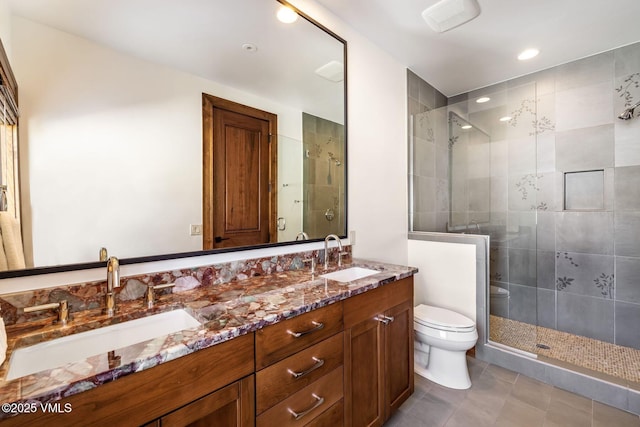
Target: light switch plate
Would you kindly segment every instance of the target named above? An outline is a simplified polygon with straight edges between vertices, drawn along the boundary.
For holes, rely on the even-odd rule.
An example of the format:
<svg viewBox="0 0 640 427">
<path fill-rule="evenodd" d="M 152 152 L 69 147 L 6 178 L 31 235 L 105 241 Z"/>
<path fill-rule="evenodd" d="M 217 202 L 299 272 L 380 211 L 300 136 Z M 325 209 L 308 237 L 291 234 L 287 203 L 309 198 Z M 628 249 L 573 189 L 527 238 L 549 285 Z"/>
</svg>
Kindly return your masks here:
<svg viewBox="0 0 640 427">
<path fill-rule="evenodd" d="M 195 236 L 202 235 L 202 224 L 191 224 L 190 227 L 190 234 L 191 236 Z"/>
</svg>

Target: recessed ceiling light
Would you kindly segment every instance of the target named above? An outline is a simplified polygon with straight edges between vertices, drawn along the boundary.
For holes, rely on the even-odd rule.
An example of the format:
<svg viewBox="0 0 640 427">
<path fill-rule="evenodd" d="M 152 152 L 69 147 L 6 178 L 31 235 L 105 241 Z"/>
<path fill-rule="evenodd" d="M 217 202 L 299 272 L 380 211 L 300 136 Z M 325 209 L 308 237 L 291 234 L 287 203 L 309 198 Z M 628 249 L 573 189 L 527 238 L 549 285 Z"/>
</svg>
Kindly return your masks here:
<svg viewBox="0 0 640 427">
<path fill-rule="evenodd" d="M 490 99 L 489 97 L 481 97 L 476 100 L 477 103 L 485 103 L 491 100 Z"/>
<path fill-rule="evenodd" d="M 533 58 L 539 54 L 539 50 L 534 48 L 530 48 L 523 51 L 518 55 L 518 59 L 521 60 L 527 60 Z"/>
<path fill-rule="evenodd" d="M 258 49 L 258 48 L 255 44 L 251 43 L 246 43 L 242 45 L 242 50 L 246 52 L 253 53 L 255 53 Z"/>
<path fill-rule="evenodd" d="M 463 125 L 462 124 L 461 129 L 467 130 L 472 128 L 472 126 L 470 125 Z"/>
<path fill-rule="evenodd" d="M 298 19 L 298 15 L 294 10 L 289 7 L 283 5 L 279 9 L 277 13 L 277 17 L 279 21 L 289 24 L 294 22 Z"/>
<path fill-rule="evenodd" d="M 504 116 L 500 118 L 499 121 L 504 122 L 511 120 L 511 116 Z"/>
</svg>

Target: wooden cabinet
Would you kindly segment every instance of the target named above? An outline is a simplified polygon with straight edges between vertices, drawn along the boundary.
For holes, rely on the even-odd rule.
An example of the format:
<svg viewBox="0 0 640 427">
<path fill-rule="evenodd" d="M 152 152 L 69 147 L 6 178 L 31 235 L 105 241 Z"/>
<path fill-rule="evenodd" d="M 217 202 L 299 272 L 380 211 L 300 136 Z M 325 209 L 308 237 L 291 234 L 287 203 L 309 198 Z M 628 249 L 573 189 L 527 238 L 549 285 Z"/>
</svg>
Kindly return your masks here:
<svg viewBox="0 0 640 427">
<path fill-rule="evenodd" d="M 265 328 L 256 333 L 256 390 L 256 427 L 287 426 L 331 426 L 340 425 L 343 419 L 343 342 L 343 322 L 342 301 Z"/>
<path fill-rule="evenodd" d="M 325 339 L 343 330 L 343 304 L 339 302 L 266 327 L 256 331 L 256 371 L 271 364 Z"/>
<path fill-rule="evenodd" d="M 380 426 L 413 392 L 413 279 L 409 278 L 384 286 L 344 301 L 344 323 L 345 327 L 344 340 L 345 368 L 345 425 L 354 427 L 373 426 Z"/>
<path fill-rule="evenodd" d="M 252 375 L 197 400 L 161 418 L 158 422 L 157 427 L 206 427 L 213 426 L 236 427 L 248 427 L 254 425 L 254 376 Z"/>
<path fill-rule="evenodd" d="M 44 425 L 53 426 L 126 425 L 152 427 L 200 426 L 277 427 L 295 426 L 332 427 L 343 424 L 350 427 L 381 426 L 413 391 L 413 278 L 407 278 L 264 328 L 255 332 L 108 383 L 62 400 L 60 404 L 71 403 L 73 410 L 67 414 L 28 414 L 2 420 L 1 425 Z"/>
<path fill-rule="evenodd" d="M 45 413 L 25 414 L 2 420 L 1 425 L 13 426 L 40 425 L 68 427 L 74 426 L 103 425 L 124 426 L 157 425 L 157 419 L 175 410 L 183 408 L 186 414 L 191 403 L 217 390 L 221 391 L 228 385 L 248 376 L 253 383 L 254 361 L 254 334 L 248 334 L 143 371 L 131 374 L 87 391 L 62 399 L 61 404 L 70 403 L 73 411 L 65 414 Z M 253 387 L 243 387 L 240 381 L 241 398 L 252 404 L 254 398 Z M 201 408 L 198 404 L 191 408 Z M 253 405 L 248 410 L 253 412 Z"/>
</svg>

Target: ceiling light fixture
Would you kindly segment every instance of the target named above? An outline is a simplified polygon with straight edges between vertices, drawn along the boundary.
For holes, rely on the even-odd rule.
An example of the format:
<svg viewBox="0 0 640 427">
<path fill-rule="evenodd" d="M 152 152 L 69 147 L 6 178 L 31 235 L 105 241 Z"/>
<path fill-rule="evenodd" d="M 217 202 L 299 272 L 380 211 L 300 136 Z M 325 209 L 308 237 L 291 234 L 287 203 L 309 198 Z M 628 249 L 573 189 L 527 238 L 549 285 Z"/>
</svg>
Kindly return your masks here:
<svg viewBox="0 0 640 427">
<path fill-rule="evenodd" d="M 485 103 L 491 100 L 490 99 L 489 97 L 481 97 L 476 100 L 477 103 Z"/>
<path fill-rule="evenodd" d="M 298 18 L 298 14 L 291 8 L 283 5 L 279 9 L 277 13 L 277 16 L 278 20 L 282 22 L 287 24 L 295 22 Z"/>
<path fill-rule="evenodd" d="M 445 32 L 469 21 L 476 17 L 480 14 L 480 7 L 477 0 L 441 0 L 423 11 L 421 16 L 433 30 L 437 32 Z"/>
<path fill-rule="evenodd" d="M 246 43 L 242 45 L 242 50 L 249 53 L 255 53 L 258 49 L 258 48 L 255 44 L 251 43 Z"/>
<path fill-rule="evenodd" d="M 530 48 L 523 51 L 518 55 L 518 59 L 521 60 L 527 60 L 535 57 L 539 54 L 539 50 L 534 48 Z"/>
<path fill-rule="evenodd" d="M 507 122 L 507 121 L 511 120 L 511 116 L 504 116 L 500 118 L 499 117 L 499 121 L 503 122 Z"/>
<path fill-rule="evenodd" d="M 315 70 L 316 74 L 330 81 L 335 83 L 340 82 L 344 80 L 344 68 L 342 63 L 338 61 L 333 60 Z"/>
</svg>

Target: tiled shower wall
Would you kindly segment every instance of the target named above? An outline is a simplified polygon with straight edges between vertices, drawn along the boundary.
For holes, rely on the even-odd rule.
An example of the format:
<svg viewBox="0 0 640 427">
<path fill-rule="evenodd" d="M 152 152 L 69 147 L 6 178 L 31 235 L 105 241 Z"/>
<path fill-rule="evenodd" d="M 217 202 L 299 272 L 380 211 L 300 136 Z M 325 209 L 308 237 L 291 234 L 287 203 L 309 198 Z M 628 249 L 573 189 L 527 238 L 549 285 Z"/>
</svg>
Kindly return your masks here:
<svg viewBox="0 0 640 427">
<path fill-rule="evenodd" d="M 345 190 L 344 186 L 346 176 L 345 171 L 345 149 L 344 126 L 334 122 L 305 113 L 303 113 L 303 205 L 303 230 L 312 238 L 322 238 L 329 234 L 343 235 L 345 231 Z"/>
<path fill-rule="evenodd" d="M 640 324 L 640 116 L 626 122 L 616 118 L 624 109 L 640 100 L 640 44 L 634 44 L 448 99 L 448 108 L 490 135 L 491 176 L 473 178 L 490 179 L 490 194 L 479 197 L 490 197 L 491 209 L 489 222 L 481 221 L 482 233 L 492 236 L 491 284 L 509 289 L 510 297 L 502 315 L 515 319 L 630 347 L 640 348 L 640 336 L 636 326 Z M 443 157 L 421 155 L 414 149 L 414 171 L 420 168 L 415 163 L 435 163 L 436 170 Z M 437 192 L 429 188 L 413 198 L 430 197 L 430 202 L 420 201 L 418 207 L 437 206 Z M 474 100 L 485 94 L 493 100 L 480 106 Z M 498 122 L 497 117 L 511 116 L 510 121 Z M 409 81 L 409 106 L 412 98 L 411 75 Z M 467 164 L 471 165 L 475 156 L 469 155 Z M 436 225 L 427 231 L 441 231 Z"/>
</svg>

